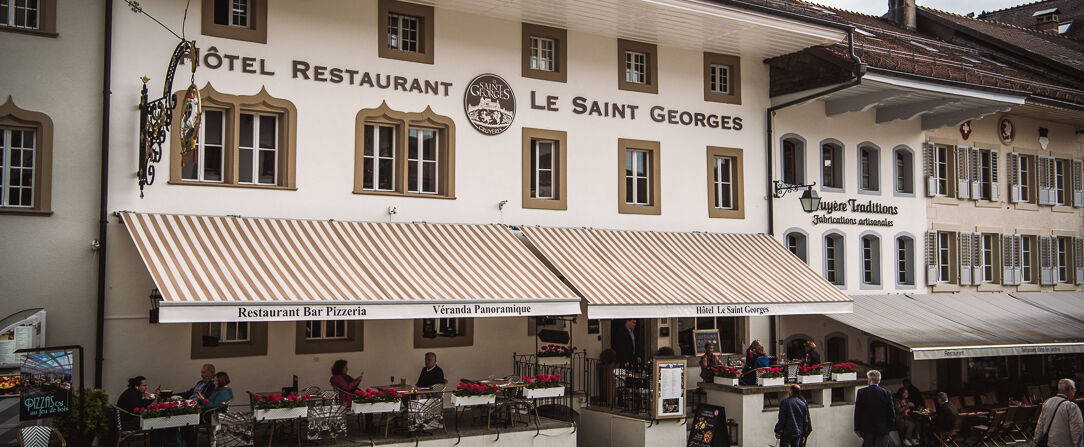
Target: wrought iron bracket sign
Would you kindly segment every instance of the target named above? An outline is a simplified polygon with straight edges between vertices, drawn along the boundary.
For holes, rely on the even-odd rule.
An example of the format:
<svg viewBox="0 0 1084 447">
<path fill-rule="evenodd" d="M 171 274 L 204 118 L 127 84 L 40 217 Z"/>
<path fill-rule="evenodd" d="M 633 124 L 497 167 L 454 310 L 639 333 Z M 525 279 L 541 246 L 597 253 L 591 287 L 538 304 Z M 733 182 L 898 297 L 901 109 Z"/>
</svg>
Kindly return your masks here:
<svg viewBox="0 0 1084 447">
<path fill-rule="evenodd" d="M 177 67 L 183 59 L 189 58 L 192 72 L 190 85 L 185 95 L 181 131 L 182 159 L 197 148 L 201 111 L 200 95 L 194 81 L 197 62 L 195 41 L 182 40 L 175 49 L 166 72 L 162 96 L 154 100 L 149 100 L 147 83 L 150 79 L 145 76 L 141 78 L 143 82 L 139 106 L 140 114 L 139 163 L 138 179 L 141 199 L 145 187 L 154 183 L 155 177 L 155 164 L 161 162 L 162 146 L 171 127 L 173 112 L 178 103 L 172 93 L 173 81 Z"/>
</svg>

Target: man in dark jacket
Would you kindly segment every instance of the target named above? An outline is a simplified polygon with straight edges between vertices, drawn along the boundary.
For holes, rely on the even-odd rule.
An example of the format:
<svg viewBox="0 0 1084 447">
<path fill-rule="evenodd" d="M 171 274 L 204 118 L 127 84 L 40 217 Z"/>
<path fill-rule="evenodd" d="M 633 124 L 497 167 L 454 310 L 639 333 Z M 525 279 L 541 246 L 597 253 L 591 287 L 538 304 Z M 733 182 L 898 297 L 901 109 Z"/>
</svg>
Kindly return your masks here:
<svg viewBox="0 0 1084 447">
<path fill-rule="evenodd" d="M 778 419 L 774 429 L 776 438 L 781 440 L 780 447 L 800 447 L 805 445 L 805 440 L 812 431 L 812 427 L 807 404 L 800 396 L 800 387 L 796 384 L 790 384 L 787 389 L 789 396 L 780 403 Z"/>
<path fill-rule="evenodd" d="M 881 373 L 876 370 L 870 370 L 867 374 L 869 386 L 858 390 L 854 410 L 854 429 L 857 435 L 863 439 L 862 447 L 887 447 L 889 440 L 888 434 L 895 426 L 895 411 L 891 392 L 879 386 L 881 379 Z"/>
<path fill-rule="evenodd" d="M 952 430 L 955 424 L 955 421 L 958 415 L 958 411 L 950 401 L 946 393 L 940 391 L 937 395 L 937 404 L 936 413 L 932 421 L 933 431 L 942 432 L 948 432 Z"/>
<path fill-rule="evenodd" d="M 617 359 L 619 367 L 626 367 L 640 363 L 637 353 L 639 352 L 640 341 L 636 339 L 634 330 L 637 323 L 637 319 L 627 319 L 622 327 L 617 328 L 613 333 L 612 347 L 617 354 Z"/>
</svg>

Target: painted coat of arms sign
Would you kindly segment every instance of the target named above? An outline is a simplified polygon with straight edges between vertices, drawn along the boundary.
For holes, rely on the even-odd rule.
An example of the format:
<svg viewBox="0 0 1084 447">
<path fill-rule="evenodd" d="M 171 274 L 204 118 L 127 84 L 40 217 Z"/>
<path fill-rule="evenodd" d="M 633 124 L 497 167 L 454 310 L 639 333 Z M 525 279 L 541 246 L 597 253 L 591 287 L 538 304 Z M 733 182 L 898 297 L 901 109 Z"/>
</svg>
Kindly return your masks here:
<svg viewBox="0 0 1084 447">
<path fill-rule="evenodd" d="M 474 78 L 467 86 L 464 95 L 464 109 L 469 121 L 476 130 L 487 135 L 496 135 L 505 131 L 514 120 L 516 109 L 514 92 L 505 80 L 499 76 L 492 74 L 483 74 Z"/>
</svg>

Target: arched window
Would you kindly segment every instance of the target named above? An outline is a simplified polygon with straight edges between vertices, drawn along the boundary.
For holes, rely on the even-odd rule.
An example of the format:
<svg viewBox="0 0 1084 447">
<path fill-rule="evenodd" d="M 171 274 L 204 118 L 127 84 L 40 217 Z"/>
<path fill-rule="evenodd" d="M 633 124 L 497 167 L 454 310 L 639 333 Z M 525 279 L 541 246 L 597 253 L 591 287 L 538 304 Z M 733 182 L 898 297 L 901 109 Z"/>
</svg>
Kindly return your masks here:
<svg viewBox="0 0 1084 447">
<path fill-rule="evenodd" d="M 844 167 L 845 165 L 843 147 L 842 143 L 837 140 L 831 139 L 821 141 L 821 182 L 822 190 L 827 190 L 834 189 L 842 191 L 844 188 Z"/>
<path fill-rule="evenodd" d="M 860 192 L 880 192 L 879 179 L 879 151 L 877 147 L 869 143 L 863 143 L 859 148 L 858 180 Z"/>
<path fill-rule="evenodd" d="M 880 249 L 880 238 L 873 234 L 865 234 L 860 239 L 861 271 L 861 284 L 864 286 L 879 286 L 881 282 Z"/>
<path fill-rule="evenodd" d="M 783 182 L 792 185 L 796 185 L 805 184 L 805 159 L 804 155 L 805 149 L 805 140 L 796 135 L 787 135 L 783 137 L 781 145 L 781 173 Z"/>
<path fill-rule="evenodd" d="M 809 335 L 803 334 L 795 334 L 785 340 L 784 345 L 784 351 L 783 353 L 786 357 L 786 359 L 800 359 L 804 358 L 805 352 L 805 343 L 813 339 Z"/>
<path fill-rule="evenodd" d="M 51 180 L 53 133 L 53 122 L 47 114 L 20 109 L 9 95 L 6 102 L 0 105 L 0 214 L 48 215 L 52 213 L 51 206 Z"/>
<path fill-rule="evenodd" d="M 826 280 L 835 285 L 840 286 L 845 285 L 844 267 L 845 263 L 844 255 L 845 251 L 843 235 L 839 233 L 830 233 L 824 236 L 824 275 Z"/>
<path fill-rule="evenodd" d="M 914 194 L 914 167 L 913 152 L 908 148 L 904 146 L 899 146 L 894 151 L 894 192 L 904 194 Z"/>
<path fill-rule="evenodd" d="M 835 363 L 843 362 L 847 360 L 847 339 L 845 335 L 841 334 L 831 334 L 826 339 L 825 356 L 825 361 Z"/>
<path fill-rule="evenodd" d="M 804 262 L 808 263 L 807 250 L 807 237 L 803 230 L 796 229 L 789 229 L 784 234 L 784 242 L 788 250 L 798 257 Z"/>
<path fill-rule="evenodd" d="M 915 285 L 915 257 L 914 238 L 910 236 L 899 236 L 896 240 L 896 261 L 897 269 L 896 282 L 898 286 L 911 286 Z"/>
</svg>

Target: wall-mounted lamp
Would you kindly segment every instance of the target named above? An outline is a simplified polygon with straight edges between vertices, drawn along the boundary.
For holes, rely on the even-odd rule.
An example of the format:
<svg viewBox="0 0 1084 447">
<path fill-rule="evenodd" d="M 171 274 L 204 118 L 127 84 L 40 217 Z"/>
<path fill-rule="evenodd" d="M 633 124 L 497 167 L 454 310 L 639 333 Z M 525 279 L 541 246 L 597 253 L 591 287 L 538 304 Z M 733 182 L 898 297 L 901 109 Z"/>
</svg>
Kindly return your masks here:
<svg viewBox="0 0 1084 447">
<path fill-rule="evenodd" d="M 149 313 L 149 323 L 155 324 L 159 322 L 160 305 L 164 298 L 160 293 L 159 289 L 155 288 L 151 292 L 148 298 L 149 298 L 151 306 Z"/>
<path fill-rule="evenodd" d="M 774 185 L 773 198 L 781 198 L 790 192 L 796 192 L 804 188 L 804 192 L 800 198 L 803 210 L 809 214 L 817 210 L 821 199 L 813 189 L 816 183 L 805 185 L 791 185 L 777 180 L 772 182 Z"/>
</svg>

